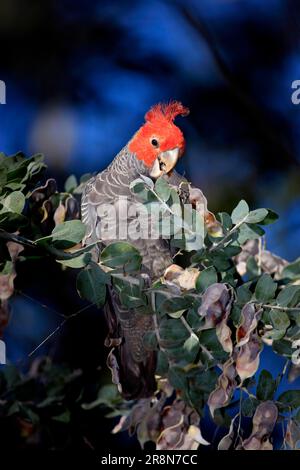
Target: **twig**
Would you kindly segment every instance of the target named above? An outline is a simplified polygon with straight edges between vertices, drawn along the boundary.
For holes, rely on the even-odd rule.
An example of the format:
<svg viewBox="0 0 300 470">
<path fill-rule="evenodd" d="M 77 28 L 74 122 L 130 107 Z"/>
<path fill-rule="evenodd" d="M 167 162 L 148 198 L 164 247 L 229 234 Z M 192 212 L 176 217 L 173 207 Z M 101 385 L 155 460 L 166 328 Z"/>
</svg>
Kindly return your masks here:
<svg viewBox="0 0 300 470">
<path fill-rule="evenodd" d="M 257 302 L 252 302 L 259 305 L 263 308 L 267 308 L 271 309 L 284 311 L 287 312 L 296 311 L 300 311 L 300 306 L 298 307 L 282 307 L 277 305 L 265 304 L 261 304 Z"/>
<path fill-rule="evenodd" d="M 238 439 L 241 439 L 240 430 L 241 430 L 242 412 L 241 410 L 242 406 L 242 400 L 243 390 L 241 387 L 240 391 L 239 404 L 239 418 L 238 422 L 237 435 L 235 441 L 234 446 L 235 448 L 238 442 Z"/>
<path fill-rule="evenodd" d="M 262 239 L 261 236 L 258 240 L 258 257 L 257 262 L 258 270 L 258 274 L 261 275 L 262 271 L 262 266 L 261 268 L 262 260 L 262 251 L 263 247 L 262 243 Z"/>
<path fill-rule="evenodd" d="M 8 241 L 12 241 L 18 243 L 22 245 L 36 250 L 45 251 L 49 254 L 54 256 L 60 260 L 68 260 L 73 259 L 77 257 L 81 254 L 87 251 L 94 246 L 101 242 L 101 240 L 98 240 L 87 246 L 73 252 L 67 252 L 63 250 L 58 249 L 45 243 L 43 244 L 38 244 L 34 241 L 28 239 L 22 236 L 12 234 L 1 229 L 0 230 L 0 238 Z"/>
<path fill-rule="evenodd" d="M 8 241 L 12 241 L 20 244 L 24 246 L 27 246 L 31 248 L 37 248 L 37 244 L 36 246 L 35 243 L 21 236 L 7 232 L 2 229 L 0 229 L 0 239 L 3 239 Z"/>
<path fill-rule="evenodd" d="M 225 243 L 231 236 L 242 224 L 246 222 L 247 216 L 246 216 L 229 231 L 225 237 L 216 244 L 212 246 L 209 250 L 209 252 L 211 252 L 217 249 Z"/>
<path fill-rule="evenodd" d="M 77 311 L 64 319 L 46 338 L 33 349 L 28 355 L 28 357 L 30 357 L 38 350 L 53 336 L 72 318 L 76 317 L 81 313 L 91 307 L 95 305 L 97 303 L 92 303 Z"/>
<path fill-rule="evenodd" d="M 186 328 L 189 333 L 194 336 L 198 336 L 196 334 L 186 320 L 183 315 L 180 318 L 181 321 Z M 200 343 L 199 343 L 202 350 L 208 357 L 209 359 L 213 361 L 215 360 L 213 356 L 208 350 L 205 346 Z"/>
</svg>

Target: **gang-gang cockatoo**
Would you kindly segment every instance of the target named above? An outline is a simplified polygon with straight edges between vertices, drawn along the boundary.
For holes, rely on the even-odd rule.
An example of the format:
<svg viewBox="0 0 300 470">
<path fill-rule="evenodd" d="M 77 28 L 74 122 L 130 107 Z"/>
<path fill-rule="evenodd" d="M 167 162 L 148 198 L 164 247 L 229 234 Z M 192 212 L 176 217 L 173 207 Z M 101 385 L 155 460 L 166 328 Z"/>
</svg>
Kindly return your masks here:
<svg viewBox="0 0 300 470">
<path fill-rule="evenodd" d="M 101 232 L 103 221 L 101 208 L 112 205 L 118 211 L 120 202 L 125 198 L 132 204 L 137 203 L 136 196 L 130 189 L 130 184 L 142 175 L 146 176 L 154 180 L 164 175 L 170 184 L 179 188 L 182 182 L 186 180 L 173 170 L 177 161 L 183 154 L 185 147 L 185 141 L 182 131 L 173 123 L 177 115 L 186 116 L 190 111 L 179 102 L 174 101 L 167 104 L 158 104 L 152 107 L 146 114 L 144 123 L 106 169 L 90 179 L 87 183 L 83 193 L 81 210 L 83 222 L 87 228 L 85 243 L 89 244 L 100 240 L 103 246 L 116 241 L 115 237 L 119 227 L 111 226 L 109 231 L 112 236 L 103 239 Z M 123 307 L 114 288 L 110 286 L 105 310 L 109 331 L 107 344 L 114 345 L 113 355 L 118 372 L 118 387 L 125 399 L 131 399 L 150 396 L 156 389 L 155 375 L 156 361 L 156 353 L 148 350 L 144 347 L 143 337 L 146 332 L 153 330 L 152 315 L 140 315 L 133 309 L 129 310 Z M 138 249 L 142 257 L 142 268 L 152 281 L 159 278 L 173 262 L 169 241 L 161 238 L 157 239 L 143 238 L 133 239 L 129 234 L 126 240 Z M 203 198 L 202 191 L 189 187 L 189 201 L 194 202 L 199 196 Z M 112 217 L 110 224 L 118 224 L 119 220 Z"/>
</svg>

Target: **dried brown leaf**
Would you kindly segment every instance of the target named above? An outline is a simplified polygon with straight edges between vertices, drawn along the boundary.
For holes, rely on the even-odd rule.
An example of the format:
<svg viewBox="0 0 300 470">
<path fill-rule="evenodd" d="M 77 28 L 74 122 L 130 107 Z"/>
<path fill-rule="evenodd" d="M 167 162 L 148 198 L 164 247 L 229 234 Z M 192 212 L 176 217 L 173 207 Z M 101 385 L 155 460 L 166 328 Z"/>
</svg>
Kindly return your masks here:
<svg viewBox="0 0 300 470">
<path fill-rule="evenodd" d="M 300 426 L 295 420 L 291 419 L 288 422 L 284 440 L 287 445 L 288 445 L 290 449 L 295 450 L 299 450 L 300 448 Z"/>
<path fill-rule="evenodd" d="M 242 382 L 246 379 L 253 376 L 256 372 L 259 366 L 259 361 L 262 344 L 261 340 L 256 336 L 252 334 L 248 342 L 239 348 L 236 352 L 236 370 Z"/>
<path fill-rule="evenodd" d="M 256 311 L 254 303 L 248 303 L 244 305 L 241 314 L 241 319 L 239 327 L 237 328 L 236 335 L 237 346 L 242 346 L 248 342 L 251 334 L 257 326 L 259 317 L 260 317 L 262 310 Z"/>
<path fill-rule="evenodd" d="M 210 412 L 213 417 L 215 410 L 223 407 L 227 405 L 230 401 L 235 390 L 237 385 L 236 379 L 236 370 L 234 366 L 234 362 L 231 357 L 223 366 L 223 373 L 219 376 L 216 387 L 209 396 L 208 400 L 208 404 Z"/>
<path fill-rule="evenodd" d="M 278 410 L 275 404 L 271 401 L 267 401 L 260 404 L 257 408 L 253 417 L 253 426 L 251 435 L 247 439 L 242 442 L 242 448 L 246 450 L 272 450 L 273 448 L 272 444 L 270 443 L 269 438 L 273 430 L 277 420 L 278 414 Z"/>
</svg>

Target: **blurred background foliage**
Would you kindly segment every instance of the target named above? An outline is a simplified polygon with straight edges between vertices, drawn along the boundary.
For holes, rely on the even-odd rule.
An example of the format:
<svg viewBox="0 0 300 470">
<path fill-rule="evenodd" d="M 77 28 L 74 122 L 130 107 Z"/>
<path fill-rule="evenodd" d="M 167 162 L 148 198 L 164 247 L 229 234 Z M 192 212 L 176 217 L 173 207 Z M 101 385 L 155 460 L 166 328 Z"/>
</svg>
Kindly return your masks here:
<svg viewBox="0 0 300 470">
<path fill-rule="evenodd" d="M 300 44 L 300 4 L 295 0 L 241 0 L 127 1 L 63 0 L 56 2 L 49 0 L 0 0 L 0 37 L 1 45 L 0 78 L 7 84 L 7 104 L 0 107 L 0 151 L 11 154 L 21 150 L 28 154 L 43 152 L 49 167 L 48 174 L 57 179 L 61 186 L 70 172 L 78 175 L 103 169 L 142 124 L 145 111 L 154 103 L 172 98 L 180 100 L 191 109 L 191 116 L 179 123 L 186 135 L 187 145 L 186 154 L 180 163 L 180 169 L 194 184 L 204 190 L 212 211 L 231 210 L 243 196 L 253 207 L 272 207 L 281 218 L 267 235 L 267 248 L 290 261 L 300 253 L 300 187 L 299 183 L 300 139 L 300 108 L 291 103 L 291 82 L 300 78 L 299 48 Z M 16 363 L 24 358 L 61 320 L 53 311 L 72 313 L 81 307 L 80 300 L 58 266 L 42 264 L 43 280 L 35 263 L 30 276 L 22 276 L 22 268 L 17 280 L 20 294 L 12 303 L 12 317 L 5 334 L 9 360 Z M 103 363 L 102 345 L 105 334 L 102 315 L 92 309 L 69 323 L 38 352 L 53 355 L 55 361 L 84 370 L 86 383 L 95 388 L 95 379 L 100 380 L 97 370 Z M 99 420 L 91 413 L 96 437 L 101 436 Z M 54 289 L 54 279 L 60 281 L 61 289 Z"/>
</svg>

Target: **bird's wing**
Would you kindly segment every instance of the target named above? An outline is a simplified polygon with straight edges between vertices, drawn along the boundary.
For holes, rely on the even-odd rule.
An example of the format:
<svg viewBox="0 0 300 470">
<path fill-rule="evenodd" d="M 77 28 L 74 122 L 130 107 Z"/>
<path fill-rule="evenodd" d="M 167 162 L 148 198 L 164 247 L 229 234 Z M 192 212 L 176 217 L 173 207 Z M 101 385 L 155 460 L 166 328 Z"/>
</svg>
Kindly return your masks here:
<svg viewBox="0 0 300 470">
<path fill-rule="evenodd" d="M 132 193 L 129 188 L 130 183 L 134 178 L 124 172 L 109 171 L 109 168 L 92 178 L 87 182 L 83 192 L 81 205 L 82 221 L 87 227 L 84 243 L 87 245 L 95 242 L 101 240 L 104 245 L 120 239 L 127 241 L 134 245 L 139 251 L 143 258 L 143 266 L 148 273 L 153 278 L 158 278 L 172 262 L 169 245 L 168 241 L 158 238 L 144 237 L 136 238 L 120 229 L 120 223 L 123 218 L 118 216 L 123 198 L 127 198 L 127 207 L 129 211 L 129 205 L 138 207 L 140 203 Z M 128 227 L 138 221 L 137 217 L 133 215 L 136 212 L 133 210 L 127 213 L 126 224 Z M 106 205 L 111 205 L 112 209 L 111 217 L 107 215 L 105 217 L 105 225 L 101 212 Z M 151 219 L 149 216 L 148 222 L 150 227 L 148 232 L 152 233 L 151 224 Z M 104 224 L 106 228 L 105 240 L 103 234 Z M 120 238 L 120 233 L 124 234 L 124 238 Z"/>
</svg>

